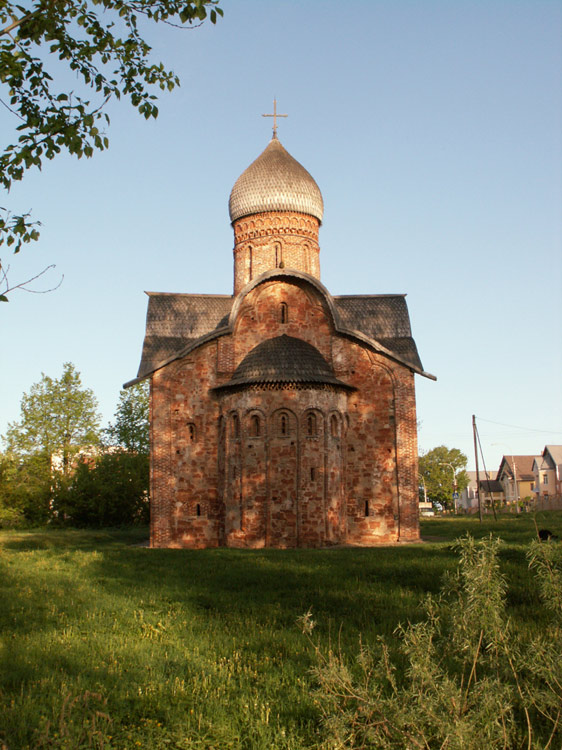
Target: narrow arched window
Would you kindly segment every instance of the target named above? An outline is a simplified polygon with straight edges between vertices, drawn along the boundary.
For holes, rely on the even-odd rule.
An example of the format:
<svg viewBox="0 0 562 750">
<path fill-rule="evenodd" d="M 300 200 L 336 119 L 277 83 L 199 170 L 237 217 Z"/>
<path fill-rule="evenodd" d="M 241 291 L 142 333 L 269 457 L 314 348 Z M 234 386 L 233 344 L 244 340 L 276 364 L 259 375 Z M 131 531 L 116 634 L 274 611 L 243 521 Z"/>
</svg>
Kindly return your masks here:
<svg viewBox="0 0 562 750">
<path fill-rule="evenodd" d="M 261 427 L 260 420 L 259 416 L 254 414 L 250 419 L 250 434 L 252 437 L 256 437 L 260 436 L 261 432 Z"/>
<path fill-rule="evenodd" d="M 280 322 L 285 325 L 288 321 L 288 307 L 287 303 L 283 302 L 280 305 Z"/>
<path fill-rule="evenodd" d="M 307 435 L 309 436 L 313 436 L 317 434 L 317 419 L 315 413 L 309 413 L 307 417 L 306 425 Z"/>
<path fill-rule="evenodd" d="M 253 278 L 253 248 L 250 244 L 248 247 L 248 266 L 249 280 L 251 281 Z"/>
<path fill-rule="evenodd" d="M 201 505 L 198 503 L 196 506 L 196 516 L 201 516 Z"/>
<path fill-rule="evenodd" d="M 188 442 L 194 443 L 196 439 L 196 435 L 195 426 L 193 423 L 188 423 L 187 426 L 187 434 Z"/>
<path fill-rule="evenodd" d="M 288 419 L 286 415 L 282 414 L 280 417 L 280 434 L 283 435 L 287 435 L 288 433 Z"/>
<path fill-rule="evenodd" d="M 338 437 L 339 435 L 339 424 L 336 415 L 332 415 L 330 419 L 330 429 L 332 437 Z"/>
<path fill-rule="evenodd" d="M 240 423 L 238 415 L 234 414 L 232 417 L 232 434 L 233 438 L 238 439 L 240 436 Z"/>
<path fill-rule="evenodd" d="M 308 273 L 310 273 L 311 266 L 310 259 L 310 248 L 308 243 L 305 243 L 303 246 L 305 268 Z"/>
<path fill-rule="evenodd" d="M 274 246 L 275 250 L 275 268 L 285 268 L 285 264 L 283 262 L 283 249 L 280 242 L 276 242 Z"/>
<path fill-rule="evenodd" d="M 369 515 L 369 502 L 367 499 L 365 502 L 365 517 L 368 517 Z"/>
<path fill-rule="evenodd" d="M 315 481 L 316 479 L 316 471 L 315 467 L 311 467 L 310 472 L 310 477 L 311 481 Z"/>
</svg>

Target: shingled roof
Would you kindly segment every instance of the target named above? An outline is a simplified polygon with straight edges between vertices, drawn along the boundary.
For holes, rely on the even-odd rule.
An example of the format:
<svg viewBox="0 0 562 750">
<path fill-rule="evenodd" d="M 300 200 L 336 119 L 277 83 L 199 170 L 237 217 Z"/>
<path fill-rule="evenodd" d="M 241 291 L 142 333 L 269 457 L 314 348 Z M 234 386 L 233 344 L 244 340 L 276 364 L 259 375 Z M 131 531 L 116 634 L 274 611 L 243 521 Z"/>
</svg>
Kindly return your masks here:
<svg viewBox="0 0 562 750">
<path fill-rule="evenodd" d="M 136 379 L 125 385 L 130 385 L 211 338 L 230 331 L 229 318 L 235 298 L 229 295 L 213 295 L 158 293 L 150 292 L 146 323 L 146 332 L 141 361 Z M 404 295 L 349 295 L 331 298 L 334 307 L 336 330 L 345 335 L 357 336 L 370 345 L 421 374 L 425 374 L 411 332 L 408 312 Z"/>
<path fill-rule="evenodd" d="M 214 332 L 227 327 L 229 316 L 233 301 L 233 297 L 229 295 L 211 295 L 154 293 L 148 292 L 149 300 L 146 322 L 146 332 L 141 361 L 138 372 L 137 378 L 143 378 L 190 347 Z"/>
<path fill-rule="evenodd" d="M 418 371 L 423 372 L 423 367 L 412 335 L 406 301 L 404 295 L 346 295 L 333 298 L 343 328 L 358 332 L 370 339 L 377 342 L 387 349 L 390 354 Z"/>
<path fill-rule="evenodd" d="M 229 203 L 229 214 L 232 222 L 242 217 L 269 211 L 296 211 L 315 216 L 321 223 L 323 215 L 323 201 L 319 187 L 308 171 L 286 151 L 275 135 L 266 148 L 238 178 L 231 192 Z"/>
<path fill-rule="evenodd" d="M 229 382 L 218 388 L 230 388 L 244 385 L 274 383 L 327 384 L 347 388 L 351 387 L 336 378 L 332 369 L 319 351 L 309 343 L 294 337 L 284 335 L 268 339 L 257 346 L 243 359 Z"/>
</svg>

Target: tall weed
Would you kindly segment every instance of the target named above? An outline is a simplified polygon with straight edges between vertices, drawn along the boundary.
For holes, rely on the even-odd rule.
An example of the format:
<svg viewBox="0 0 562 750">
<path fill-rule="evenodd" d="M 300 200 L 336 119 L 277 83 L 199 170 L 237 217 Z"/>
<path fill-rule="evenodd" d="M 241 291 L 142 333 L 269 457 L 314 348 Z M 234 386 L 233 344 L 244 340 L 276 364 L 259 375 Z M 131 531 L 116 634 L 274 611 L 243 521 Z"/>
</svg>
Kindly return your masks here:
<svg viewBox="0 0 562 750">
<path fill-rule="evenodd" d="M 456 542 L 460 560 L 456 572 L 446 577 L 439 595 L 426 597 L 422 622 L 397 627 L 398 647 L 381 638 L 371 647 L 362 644 L 356 661 L 352 664 L 336 649 L 325 651 L 315 644 L 316 664 L 312 671 L 318 683 L 316 698 L 323 715 L 324 739 L 322 747 L 334 750 L 346 748 L 472 750 L 488 750 L 520 748 L 543 750 L 561 746 L 562 678 L 562 555 L 556 542 L 532 542 L 527 555 L 545 608 L 551 613 L 540 636 L 531 637 L 511 625 L 506 605 L 507 586 L 499 566 L 498 552 L 501 541 L 490 537 L 477 542 L 468 535 Z M 310 611 L 299 620 L 304 632 L 311 638 L 314 625 Z"/>
</svg>

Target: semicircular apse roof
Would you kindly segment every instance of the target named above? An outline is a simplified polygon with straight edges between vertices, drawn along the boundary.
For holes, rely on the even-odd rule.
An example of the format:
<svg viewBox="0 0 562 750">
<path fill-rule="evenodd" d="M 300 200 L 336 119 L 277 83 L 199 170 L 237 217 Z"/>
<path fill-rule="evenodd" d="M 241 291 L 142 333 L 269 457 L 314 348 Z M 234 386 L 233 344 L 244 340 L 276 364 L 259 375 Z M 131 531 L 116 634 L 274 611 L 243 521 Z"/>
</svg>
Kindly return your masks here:
<svg viewBox="0 0 562 750">
<path fill-rule="evenodd" d="M 232 189 L 229 202 L 229 210 L 231 222 L 248 215 L 272 211 L 294 211 L 314 216 L 321 222 L 323 215 L 323 202 L 320 190 L 314 179 L 304 167 L 289 154 L 275 136 L 263 152 L 257 158 L 238 178 Z"/>
<path fill-rule="evenodd" d="M 336 378 L 332 369 L 322 355 L 314 346 L 298 338 L 283 335 L 265 340 L 249 352 L 236 369 L 230 381 L 219 388 L 271 383 L 310 383 L 327 384 L 345 388 L 352 388 Z"/>
</svg>

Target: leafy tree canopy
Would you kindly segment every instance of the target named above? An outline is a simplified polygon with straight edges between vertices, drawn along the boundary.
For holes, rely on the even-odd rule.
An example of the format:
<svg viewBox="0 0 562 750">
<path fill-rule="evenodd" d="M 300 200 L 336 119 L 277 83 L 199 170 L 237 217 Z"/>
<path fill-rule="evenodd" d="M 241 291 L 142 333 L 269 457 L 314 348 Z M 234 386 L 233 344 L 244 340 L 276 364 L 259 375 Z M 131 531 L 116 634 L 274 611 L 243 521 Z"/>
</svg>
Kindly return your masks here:
<svg viewBox="0 0 562 750">
<path fill-rule="evenodd" d="M 425 487 L 428 498 L 434 502 L 438 502 L 446 508 L 453 508 L 453 490 L 456 489 L 460 493 L 468 486 L 469 478 L 466 472 L 467 458 L 459 449 L 454 448 L 450 449 L 445 446 L 437 446 L 419 458 L 420 485 Z"/>
<path fill-rule="evenodd" d="M 14 114 L 18 134 L 12 143 L 2 146 L 0 157 L 0 185 L 8 191 L 13 182 L 22 179 L 27 168 L 42 166 L 43 159 L 52 159 L 63 150 L 79 158 L 107 148 L 108 141 L 103 129 L 110 120 L 104 110 L 110 100 L 125 97 L 147 119 L 157 117 L 154 89 L 171 90 L 179 84 L 177 76 L 162 65 L 151 60 L 151 48 L 141 33 L 143 22 L 164 23 L 182 28 L 192 28 L 208 18 L 213 24 L 222 13 L 217 0 L 56 0 L 21 0 L 0 0 L 0 80 L 4 93 L 1 103 Z M 23 243 L 38 239 L 37 222 L 32 222 L 29 214 L 15 215 L 0 207 L 0 245 L 4 242 L 17 253 Z M 0 263 L 0 301 L 7 301 L 9 286 L 5 268 Z"/>
<path fill-rule="evenodd" d="M 58 523 L 82 527 L 92 526 L 96 527 L 126 525 L 147 523 L 149 519 L 148 487 L 149 483 L 149 461 L 147 455 L 124 452 L 101 454 L 94 463 L 79 462 L 71 481 L 59 485 L 52 501 L 52 508 Z"/>
<path fill-rule="evenodd" d="M 97 401 L 92 391 L 82 386 L 80 375 L 72 363 L 65 363 L 61 377 L 55 380 L 43 373 L 40 381 L 32 386 L 29 392 L 22 395 L 20 420 L 9 424 L 5 441 L 8 451 L 22 457 L 43 456 L 49 465 L 54 454 L 60 454 L 62 461 L 62 471 L 66 475 L 71 467 L 71 457 L 82 447 L 98 444 L 100 438 L 98 406 Z"/>
<path fill-rule="evenodd" d="M 149 451 L 149 385 L 147 381 L 143 381 L 125 390 L 121 390 L 115 416 L 115 421 L 104 430 L 104 439 L 111 445 L 120 446 L 130 452 L 148 455 Z"/>
</svg>

